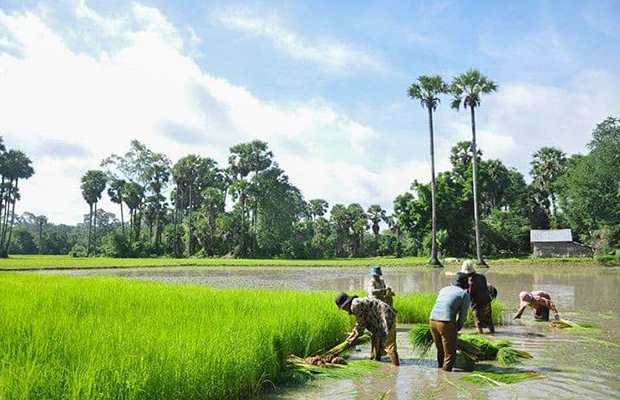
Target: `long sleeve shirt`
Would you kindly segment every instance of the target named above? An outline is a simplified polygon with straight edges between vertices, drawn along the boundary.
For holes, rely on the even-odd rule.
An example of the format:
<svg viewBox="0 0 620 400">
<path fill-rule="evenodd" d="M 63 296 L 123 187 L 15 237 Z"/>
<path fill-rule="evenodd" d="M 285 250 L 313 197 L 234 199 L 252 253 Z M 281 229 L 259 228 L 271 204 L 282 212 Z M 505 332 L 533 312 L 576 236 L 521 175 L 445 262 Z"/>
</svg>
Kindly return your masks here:
<svg viewBox="0 0 620 400">
<path fill-rule="evenodd" d="M 373 278 L 371 278 L 367 285 L 367 289 L 368 297 L 375 298 L 380 299 L 378 300 L 386 301 L 386 293 L 387 285 L 383 279 L 376 280 Z"/>
<path fill-rule="evenodd" d="M 481 310 L 485 308 L 491 301 L 491 297 L 489 291 L 487 281 L 485 276 L 481 274 L 475 273 L 469 278 L 470 285 L 468 291 L 470 297 L 471 305 L 472 310 Z"/>
<path fill-rule="evenodd" d="M 373 298 L 356 298 L 352 301 L 350 313 L 355 316 L 356 322 L 353 332 L 360 337 L 366 328 L 374 335 L 381 339 L 387 338 L 390 329 L 396 321 L 396 311 L 388 304 L 380 300 Z"/>
<path fill-rule="evenodd" d="M 457 323 L 458 331 L 462 328 L 466 320 L 470 302 L 470 298 L 466 291 L 456 286 L 447 286 L 440 290 L 439 294 L 429 319 L 444 322 L 456 321 Z"/>
<path fill-rule="evenodd" d="M 524 301 L 521 301 L 519 310 L 517 312 L 514 317 L 515 319 L 519 319 L 522 315 L 525 309 L 529 306 L 536 310 L 542 308 L 546 308 L 552 311 L 556 319 L 560 317 L 555 306 L 551 299 L 549 294 L 543 291 L 535 291 L 531 292 L 532 298 L 532 302 L 529 303 Z"/>
</svg>

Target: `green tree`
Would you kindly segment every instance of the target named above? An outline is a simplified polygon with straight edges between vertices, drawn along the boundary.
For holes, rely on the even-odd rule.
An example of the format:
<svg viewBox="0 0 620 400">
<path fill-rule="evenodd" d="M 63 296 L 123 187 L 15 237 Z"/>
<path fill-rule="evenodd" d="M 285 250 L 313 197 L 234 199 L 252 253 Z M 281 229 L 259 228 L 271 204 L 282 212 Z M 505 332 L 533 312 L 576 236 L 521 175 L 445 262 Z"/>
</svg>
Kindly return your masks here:
<svg viewBox="0 0 620 400">
<path fill-rule="evenodd" d="M 379 234 L 380 228 L 380 224 L 382 221 L 386 221 L 387 217 L 386 211 L 379 205 L 375 204 L 370 206 L 367 211 L 368 217 L 371 223 L 371 227 L 375 240 L 375 244 L 378 244 Z"/>
<path fill-rule="evenodd" d="M 439 95 L 448 93 L 448 86 L 439 75 L 430 76 L 422 75 L 418 77 L 417 82 L 412 84 L 409 88 L 408 93 L 411 99 L 420 101 L 421 105 L 427 109 L 428 113 L 428 118 L 430 142 L 431 172 L 431 181 L 432 225 L 431 230 L 432 234 L 431 255 L 429 264 L 433 266 L 441 267 L 438 257 L 437 240 L 437 218 L 435 172 L 434 141 L 433 118 L 433 111 L 435 111 L 440 101 Z"/>
<path fill-rule="evenodd" d="M 107 176 L 103 171 L 95 170 L 89 170 L 82 176 L 81 181 L 82 196 L 89 206 L 88 240 L 87 252 L 87 256 L 90 256 L 92 247 L 93 235 L 96 237 L 96 226 L 97 222 L 96 218 L 97 214 L 97 203 L 101 198 L 107 182 Z M 93 214 L 95 218 L 93 223 Z M 93 232 L 93 227 L 94 229 L 94 235 Z"/>
<path fill-rule="evenodd" d="M 475 69 L 471 69 L 465 73 L 453 79 L 450 89 L 454 95 L 454 99 L 451 107 L 458 111 L 461 106 L 470 108 L 472 135 L 472 154 L 477 154 L 476 141 L 475 112 L 475 108 L 480 106 L 482 95 L 491 93 L 497 91 L 497 85 Z M 478 211 L 477 170 L 477 162 L 476 157 L 473 157 L 473 191 L 474 219 L 476 238 L 476 247 L 477 265 L 487 266 L 482 256 L 482 250 L 480 238 Z"/>
<path fill-rule="evenodd" d="M 311 217 L 314 220 L 319 217 L 323 217 L 327 212 L 329 208 L 329 203 L 322 199 L 314 199 L 309 201 L 308 206 Z"/>
<path fill-rule="evenodd" d="M 46 216 L 44 215 L 40 215 L 35 217 L 35 221 L 37 225 L 38 231 L 38 245 L 39 249 L 43 249 L 43 231 L 44 227 L 48 224 L 48 220 Z"/>
<path fill-rule="evenodd" d="M 34 173 L 31 160 L 22 152 L 18 150 L 11 150 L 4 152 L 4 145 L 0 143 L 0 175 L 2 175 L 2 185 L 0 192 L 1 203 L 4 207 L 0 207 L 0 218 L 2 225 L 0 241 L 0 257 L 7 257 L 15 218 L 15 207 L 17 202 L 20 198 L 19 187 L 19 181 L 30 178 Z"/>
<path fill-rule="evenodd" d="M 107 192 L 110 199 L 113 203 L 120 205 L 121 227 L 123 235 L 125 232 L 124 222 L 123 197 L 123 191 L 126 181 L 122 179 L 111 177 L 109 177 L 109 186 Z"/>
<path fill-rule="evenodd" d="M 567 171 L 567 161 L 566 154 L 562 151 L 553 147 L 543 147 L 535 152 L 532 157 L 530 174 L 532 178 L 532 185 L 534 189 L 538 191 L 543 199 L 545 205 L 554 217 L 557 215 L 557 191 L 555 187 L 556 181 Z"/>
</svg>

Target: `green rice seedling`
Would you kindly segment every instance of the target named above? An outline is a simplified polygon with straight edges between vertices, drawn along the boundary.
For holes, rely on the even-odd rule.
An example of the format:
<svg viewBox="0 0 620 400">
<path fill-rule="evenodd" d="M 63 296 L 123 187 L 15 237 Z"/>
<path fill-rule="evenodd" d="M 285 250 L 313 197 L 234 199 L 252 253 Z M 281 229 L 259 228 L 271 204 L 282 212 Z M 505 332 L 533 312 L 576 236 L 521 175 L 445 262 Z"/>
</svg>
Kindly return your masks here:
<svg viewBox="0 0 620 400">
<path fill-rule="evenodd" d="M 508 347 L 503 347 L 498 350 L 496 358 L 499 364 L 507 366 L 516 364 L 521 362 L 527 359 L 532 359 L 532 355 L 530 353 Z"/>
<path fill-rule="evenodd" d="M 490 371 L 477 371 L 461 378 L 462 380 L 475 385 L 487 386 L 499 386 L 509 384 L 513 384 L 525 381 L 531 379 L 538 379 L 545 378 L 545 375 L 536 372 L 528 371 L 497 372 Z"/>
<path fill-rule="evenodd" d="M 81 278 L 57 276 L 0 274 L 0 399 L 95 399 L 149 399 L 156 398 L 179 399 L 234 399 L 252 397 L 270 382 L 275 382 L 287 370 L 286 359 L 290 353 L 305 357 L 341 342 L 352 327 L 352 318 L 335 307 L 333 292 L 298 292 L 287 290 L 213 289 L 192 285 L 173 285 L 116 278 Z"/>
<path fill-rule="evenodd" d="M 408 323 L 413 324 L 428 323 L 429 317 L 438 295 L 431 293 L 411 293 L 413 294 L 400 295 L 394 296 L 394 308 L 398 311 L 397 318 L 397 323 Z M 503 305 L 496 300 L 492 302 L 493 321 L 497 325 L 501 325 L 503 316 Z M 474 326 L 473 319 L 470 309 L 465 326 L 469 327 Z M 363 296 L 366 294 L 360 294 Z"/>
<path fill-rule="evenodd" d="M 480 349 L 481 353 L 480 360 L 495 360 L 498 352 L 499 348 L 495 345 L 491 341 L 480 336 L 474 335 L 460 335 L 459 340 L 470 343 L 474 345 Z"/>
<path fill-rule="evenodd" d="M 409 331 L 408 335 L 411 343 L 414 350 L 416 350 L 420 352 L 422 356 L 426 355 L 433 345 L 434 341 L 428 324 L 417 324 Z"/>
</svg>

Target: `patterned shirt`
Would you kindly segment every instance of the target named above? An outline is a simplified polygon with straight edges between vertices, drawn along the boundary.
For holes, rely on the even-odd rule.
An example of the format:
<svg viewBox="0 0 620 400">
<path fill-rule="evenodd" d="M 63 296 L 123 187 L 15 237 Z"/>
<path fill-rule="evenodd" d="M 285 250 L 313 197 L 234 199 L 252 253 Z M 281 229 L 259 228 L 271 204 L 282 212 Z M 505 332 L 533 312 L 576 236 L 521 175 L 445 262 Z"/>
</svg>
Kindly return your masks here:
<svg viewBox="0 0 620 400">
<path fill-rule="evenodd" d="M 376 298 L 355 298 L 352 302 L 350 313 L 356 317 L 356 324 L 353 331 L 359 336 L 363 334 L 365 329 L 367 329 L 378 338 L 383 339 L 387 337 L 390 329 L 395 323 L 396 317 L 396 310 L 386 303 Z"/>
<path fill-rule="evenodd" d="M 368 297 L 372 298 L 376 298 L 385 302 L 386 302 L 386 291 L 387 285 L 383 279 L 376 280 L 373 278 L 371 278 L 367 285 L 367 289 Z"/>
</svg>

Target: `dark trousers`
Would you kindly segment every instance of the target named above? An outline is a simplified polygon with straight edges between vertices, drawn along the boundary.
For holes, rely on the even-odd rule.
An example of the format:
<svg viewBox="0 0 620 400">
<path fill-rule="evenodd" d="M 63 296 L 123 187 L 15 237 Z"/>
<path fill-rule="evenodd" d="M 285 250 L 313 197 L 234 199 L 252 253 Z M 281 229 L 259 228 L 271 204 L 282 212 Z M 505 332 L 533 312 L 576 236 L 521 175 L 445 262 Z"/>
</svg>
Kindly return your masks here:
<svg viewBox="0 0 620 400">
<path fill-rule="evenodd" d="M 430 320 L 430 330 L 437 349 L 437 356 L 438 366 L 442 368 L 445 371 L 451 371 L 456 361 L 457 339 L 457 334 L 458 332 L 456 322 L 449 322 Z"/>
</svg>

